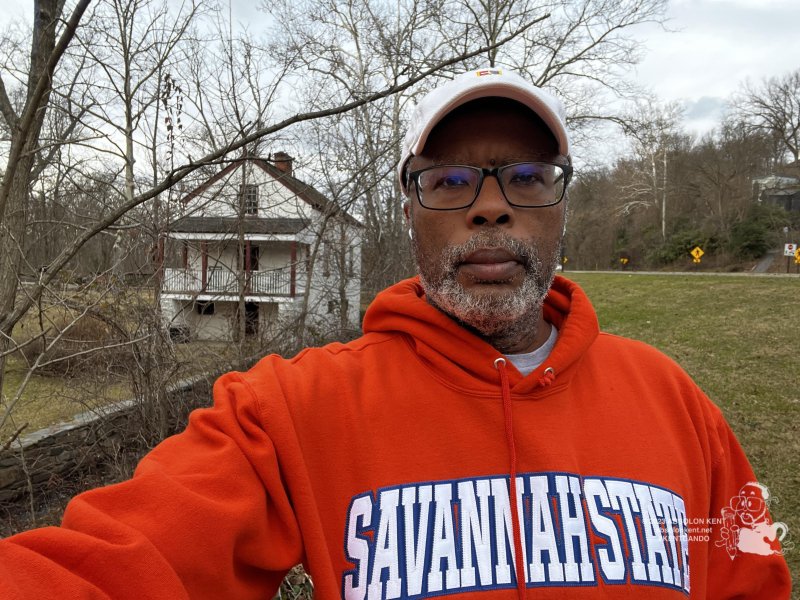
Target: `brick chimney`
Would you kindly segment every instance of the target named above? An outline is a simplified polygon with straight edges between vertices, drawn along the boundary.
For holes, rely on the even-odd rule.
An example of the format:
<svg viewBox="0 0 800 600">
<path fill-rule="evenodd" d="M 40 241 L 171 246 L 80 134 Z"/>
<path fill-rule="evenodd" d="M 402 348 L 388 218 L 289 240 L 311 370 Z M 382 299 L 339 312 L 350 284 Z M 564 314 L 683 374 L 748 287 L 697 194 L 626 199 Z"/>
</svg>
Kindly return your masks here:
<svg viewBox="0 0 800 600">
<path fill-rule="evenodd" d="M 271 159 L 277 169 L 291 176 L 293 172 L 293 158 L 287 152 L 280 151 L 273 154 Z"/>
</svg>

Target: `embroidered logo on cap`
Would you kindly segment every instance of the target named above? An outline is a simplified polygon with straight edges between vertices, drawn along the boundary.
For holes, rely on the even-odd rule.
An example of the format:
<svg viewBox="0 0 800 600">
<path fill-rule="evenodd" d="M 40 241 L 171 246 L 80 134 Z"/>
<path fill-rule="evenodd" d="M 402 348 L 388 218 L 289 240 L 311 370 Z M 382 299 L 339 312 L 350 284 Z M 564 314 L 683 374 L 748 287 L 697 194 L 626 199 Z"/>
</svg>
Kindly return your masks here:
<svg viewBox="0 0 800 600">
<path fill-rule="evenodd" d="M 477 71 L 476 74 L 479 77 L 487 75 L 502 75 L 502 70 L 498 69 L 489 69 L 485 70 Z"/>
</svg>

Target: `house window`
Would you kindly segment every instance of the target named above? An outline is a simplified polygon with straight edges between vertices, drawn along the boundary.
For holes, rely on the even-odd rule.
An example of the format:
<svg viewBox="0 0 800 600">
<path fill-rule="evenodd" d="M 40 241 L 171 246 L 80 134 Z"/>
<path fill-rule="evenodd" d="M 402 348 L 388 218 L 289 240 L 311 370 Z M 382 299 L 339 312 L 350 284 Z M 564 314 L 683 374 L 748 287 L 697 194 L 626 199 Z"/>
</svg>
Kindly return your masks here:
<svg viewBox="0 0 800 600">
<path fill-rule="evenodd" d="M 244 184 L 240 186 L 240 198 L 242 205 L 244 215 L 258 215 L 258 186 L 254 184 Z"/>
<path fill-rule="evenodd" d="M 195 303 L 195 309 L 198 315 L 213 315 L 215 312 L 215 307 L 214 302 L 208 301 L 199 301 Z"/>
</svg>

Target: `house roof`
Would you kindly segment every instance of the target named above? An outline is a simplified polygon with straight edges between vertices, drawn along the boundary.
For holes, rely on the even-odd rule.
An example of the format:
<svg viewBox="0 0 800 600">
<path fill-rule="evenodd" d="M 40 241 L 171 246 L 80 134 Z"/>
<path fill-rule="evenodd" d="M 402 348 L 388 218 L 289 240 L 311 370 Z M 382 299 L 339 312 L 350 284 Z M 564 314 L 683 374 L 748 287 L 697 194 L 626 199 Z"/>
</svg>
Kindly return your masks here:
<svg viewBox="0 0 800 600">
<path fill-rule="evenodd" d="M 171 232 L 190 233 L 232 233 L 238 231 L 238 219 L 234 217 L 184 217 L 172 223 L 170 227 Z M 246 217 L 242 222 L 245 234 L 295 234 L 302 230 L 307 224 L 303 219 L 275 218 L 267 219 L 263 218 Z"/>
<path fill-rule="evenodd" d="M 267 173 L 277 182 L 282 184 L 294 194 L 317 210 L 325 214 L 333 214 L 341 216 L 346 222 L 357 227 L 363 227 L 362 223 L 310 185 L 281 170 L 264 158 L 246 157 L 233 162 L 198 186 L 183 197 L 182 202 L 187 203 L 210 187 L 210 186 L 234 171 L 246 161 L 250 161 Z"/>
<path fill-rule="evenodd" d="M 800 178 L 787 176 L 773 175 L 753 179 L 754 181 L 763 187 L 768 188 L 779 188 L 790 187 L 800 185 Z"/>
</svg>

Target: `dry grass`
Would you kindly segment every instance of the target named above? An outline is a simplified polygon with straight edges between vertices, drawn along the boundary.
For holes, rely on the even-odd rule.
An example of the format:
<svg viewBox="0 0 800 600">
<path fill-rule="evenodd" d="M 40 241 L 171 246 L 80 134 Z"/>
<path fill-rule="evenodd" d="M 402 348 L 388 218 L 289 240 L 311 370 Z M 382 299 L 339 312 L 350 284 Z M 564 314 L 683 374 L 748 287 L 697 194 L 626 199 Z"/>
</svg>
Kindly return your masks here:
<svg viewBox="0 0 800 600">
<path fill-rule="evenodd" d="M 24 425 L 23 436 L 27 434 L 72 418 L 75 414 L 96 409 L 133 396 L 130 378 L 121 373 L 83 372 L 75 377 L 68 378 L 34 374 L 25 387 L 7 422 L 0 430 L 0 444 L 5 443 L 14 432 Z M 221 365 L 229 364 L 236 356 L 235 349 L 230 343 L 195 342 L 175 345 L 176 365 L 175 380 L 185 379 L 211 371 L 218 371 Z M 19 355 L 12 355 L 9 359 L 4 382 L 5 401 L 0 400 L 0 419 L 14 398 L 27 373 L 27 365 Z"/>
<path fill-rule="evenodd" d="M 0 440 L 5 442 L 14 431 L 26 424 L 23 435 L 71 418 L 76 414 L 110 404 L 130 396 L 130 386 L 117 376 L 93 373 L 91 377 L 87 376 L 78 378 L 59 378 L 37 375 L 33 375 L 25 387 L 19 400 L 10 414 L 10 418 L 0 430 Z M 7 407 L 14 399 L 27 372 L 27 366 L 19 357 L 13 356 L 9 359 L 5 375 L 4 387 L 6 398 L 5 402 L 0 401 L 0 418 L 5 412 Z"/>
</svg>

